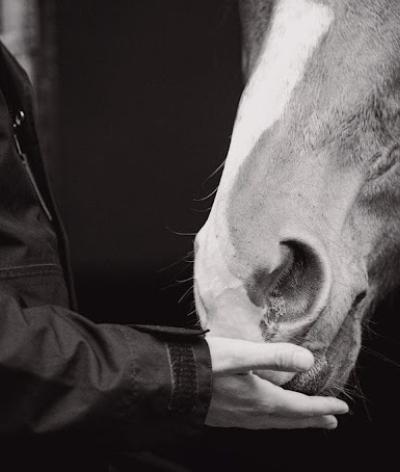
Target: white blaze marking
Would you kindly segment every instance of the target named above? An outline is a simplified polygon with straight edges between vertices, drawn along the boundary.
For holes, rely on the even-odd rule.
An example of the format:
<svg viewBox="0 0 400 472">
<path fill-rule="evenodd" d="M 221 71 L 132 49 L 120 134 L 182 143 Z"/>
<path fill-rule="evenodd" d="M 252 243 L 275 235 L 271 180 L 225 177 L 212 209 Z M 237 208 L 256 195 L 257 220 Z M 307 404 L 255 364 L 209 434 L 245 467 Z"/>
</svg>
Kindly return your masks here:
<svg viewBox="0 0 400 472">
<path fill-rule="evenodd" d="M 328 7 L 309 0 L 277 0 L 277 6 L 271 21 L 271 28 L 265 39 L 257 65 L 242 96 L 233 132 L 232 139 L 220 185 L 219 191 L 233 184 L 234 179 L 242 162 L 248 155 L 264 131 L 274 125 L 281 117 L 296 85 L 304 75 L 306 63 L 319 43 L 321 38 L 328 30 L 333 20 L 333 13 Z"/>
<path fill-rule="evenodd" d="M 207 313 L 203 312 L 202 304 L 197 296 L 197 306 L 204 324 L 208 324 L 214 333 L 227 336 L 256 340 L 262 339 L 259 324 L 263 315 L 263 310 L 253 305 L 244 290 L 243 281 L 247 275 L 243 271 L 252 268 L 243 268 L 239 275 L 231 273 L 231 267 L 225 262 L 234 260 L 235 250 L 230 243 L 225 212 L 227 205 L 228 192 L 234 181 L 241 164 L 246 158 L 264 131 L 274 125 L 282 116 L 296 85 L 304 75 L 307 62 L 333 21 L 333 12 L 327 7 L 309 0 L 276 0 L 276 7 L 271 22 L 270 30 L 265 39 L 257 65 L 241 99 L 223 175 L 209 219 L 199 235 L 200 248 L 196 257 L 195 276 L 199 292 L 207 307 Z M 217 215 L 216 206 L 221 205 L 222 214 Z"/>
</svg>

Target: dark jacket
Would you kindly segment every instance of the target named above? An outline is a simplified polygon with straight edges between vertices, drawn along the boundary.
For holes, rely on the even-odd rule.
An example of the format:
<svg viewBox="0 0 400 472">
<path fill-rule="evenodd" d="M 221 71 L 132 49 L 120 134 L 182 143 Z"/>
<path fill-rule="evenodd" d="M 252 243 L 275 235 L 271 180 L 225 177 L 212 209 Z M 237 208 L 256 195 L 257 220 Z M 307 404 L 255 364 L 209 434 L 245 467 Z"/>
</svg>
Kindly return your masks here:
<svg viewBox="0 0 400 472">
<path fill-rule="evenodd" d="M 209 350 L 201 332 L 174 328 L 109 324 L 95 324 L 77 313 L 69 266 L 66 239 L 47 182 L 33 119 L 31 87 L 25 73 L 2 45 L 0 51 L 0 447 L 3 453 L 17 445 L 22 457 L 29 450 L 62 450 L 66 444 L 71 455 L 83 445 L 97 449 L 98 453 L 128 453 L 152 448 L 169 440 L 177 441 L 198 430 L 204 422 L 211 394 L 211 373 Z M 44 470 L 39 465 L 28 470 Z M 15 465 L 20 459 L 14 455 Z M 52 470 L 60 470 L 59 464 Z"/>
</svg>

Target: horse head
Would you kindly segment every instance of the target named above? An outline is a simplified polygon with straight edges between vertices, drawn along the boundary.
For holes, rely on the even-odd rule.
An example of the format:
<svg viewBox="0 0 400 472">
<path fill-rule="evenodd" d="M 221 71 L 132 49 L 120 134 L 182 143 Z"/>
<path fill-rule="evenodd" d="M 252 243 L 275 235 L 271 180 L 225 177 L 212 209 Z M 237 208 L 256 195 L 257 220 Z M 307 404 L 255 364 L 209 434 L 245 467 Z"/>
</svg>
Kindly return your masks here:
<svg viewBox="0 0 400 472">
<path fill-rule="evenodd" d="M 265 342 L 288 341 L 303 345 L 312 351 L 316 359 L 314 367 L 303 375 L 259 373 L 288 387 L 309 393 L 332 391 L 344 385 L 356 361 L 360 348 L 363 321 L 377 300 L 399 283 L 400 220 L 400 3 L 394 0 L 241 0 L 240 7 L 243 30 L 243 66 L 246 84 L 239 106 L 228 153 L 218 190 L 208 220 L 196 237 L 195 278 L 196 305 L 202 325 L 215 335 Z"/>
</svg>

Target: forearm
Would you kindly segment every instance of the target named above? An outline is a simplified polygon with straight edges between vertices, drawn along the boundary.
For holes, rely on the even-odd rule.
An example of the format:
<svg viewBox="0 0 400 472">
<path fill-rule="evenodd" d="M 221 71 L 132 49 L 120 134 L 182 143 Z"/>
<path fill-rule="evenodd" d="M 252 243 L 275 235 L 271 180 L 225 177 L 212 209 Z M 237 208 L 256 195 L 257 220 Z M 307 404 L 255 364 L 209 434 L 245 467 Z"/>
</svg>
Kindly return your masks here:
<svg viewBox="0 0 400 472">
<path fill-rule="evenodd" d="M 43 306 L 22 310 L 12 297 L 0 299 L 0 378 L 3 386 L 0 390 L 0 434 L 4 436 L 33 436 L 67 434 L 95 437 L 112 447 L 121 445 L 120 441 L 127 437 L 131 448 L 164 439 L 156 434 L 144 434 L 149 424 L 159 423 L 161 436 L 170 437 L 174 423 L 191 427 L 203 424 L 211 393 L 211 372 L 208 348 L 201 336 L 177 331 L 165 332 L 161 329 L 151 333 L 151 329 L 109 324 L 97 325 L 77 314 L 56 306 Z"/>
</svg>

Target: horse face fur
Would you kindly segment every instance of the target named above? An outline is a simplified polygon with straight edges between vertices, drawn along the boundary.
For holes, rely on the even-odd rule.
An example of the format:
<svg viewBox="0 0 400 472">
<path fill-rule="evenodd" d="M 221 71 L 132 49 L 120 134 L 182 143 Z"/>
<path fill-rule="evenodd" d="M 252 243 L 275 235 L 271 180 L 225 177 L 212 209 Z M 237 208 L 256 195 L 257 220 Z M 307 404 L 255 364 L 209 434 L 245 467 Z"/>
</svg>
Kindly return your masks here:
<svg viewBox="0 0 400 472">
<path fill-rule="evenodd" d="M 400 40 L 400 5 L 394 1 L 242 0 L 241 7 L 243 30 L 243 62 L 247 83 L 241 99 L 223 174 L 209 218 L 196 238 L 195 279 L 196 303 L 201 322 L 214 335 L 264 342 L 291 341 L 308 347 L 316 357 L 315 366 L 309 372 L 299 375 L 261 373 L 264 377 L 308 393 L 334 391 L 342 387 L 355 363 L 360 348 L 362 322 L 376 300 L 398 283 L 400 247 Z"/>
</svg>

